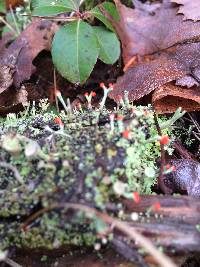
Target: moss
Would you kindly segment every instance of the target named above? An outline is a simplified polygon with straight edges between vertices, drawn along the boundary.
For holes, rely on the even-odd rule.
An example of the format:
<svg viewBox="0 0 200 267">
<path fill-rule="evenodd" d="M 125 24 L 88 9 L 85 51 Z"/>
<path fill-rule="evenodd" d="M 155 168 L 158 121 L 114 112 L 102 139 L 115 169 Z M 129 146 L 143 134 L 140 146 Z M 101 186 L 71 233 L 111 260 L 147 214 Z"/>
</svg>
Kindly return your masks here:
<svg viewBox="0 0 200 267">
<path fill-rule="evenodd" d="M 85 214 L 63 210 L 56 210 L 44 214 L 36 220 L 30 223 L 25 231 L 21 227 L 26 218 L 41 208 L 56 203 L 68 202 L 83 203 L 105 210 L 108 203 L 113 202 L 121 211 L 121 197 L 130 197 L 130 193 L 134 191 L 144 194 L 151 194 L 152 185 L 156 182 L 158 174 L 156 162 L 160 155 L 160 148 L 155 142 L 157 134 L 154 124 L 153 113 L 150 107 L 138 107 L 133 114 L 130 109 L 125 108 L 114 112 L 124 116 L 124 122 L 114 121 L 114 131 L 110 131 L 109 111 L 104 109 L 99 116 L 99 110 L 88 110 L 60 116 L 65 125 L 63 130 L 53 122 L 56 116 L 52 113 L 37 114 L 33 117 L 20 118 L 5 120 L 1 125 L 0 155 L 1 161 L 9 163 L 16 168 L 25 183 L 20 185 L 12 170 L 0 169 L 1 175 L 0 188 L 1 192 L 0 207 L 0 217 L 1 221 L 0 228 L 0 250 L 12 246 L 24 246 L 34 248 L 39 247 L 54 248 L 65 244 L 86 245 L 94 244 L 97 239 L 96 234 L 99 230 L 101 223 L 94 223 L 95 218 L 90 218 Z M 16 154 L 16 147 L 3 146 L 2 140 L 12 133 L 15 137 L 15 142 L 20 148 L 20 153 Z M 126 192 L 120 197 L 113 189 L 113 185 L 119 181 L 125 184 Z M 127 139 L 122 136 L 125 129 L 129 130 L 132 137 Z"/>
</svg>

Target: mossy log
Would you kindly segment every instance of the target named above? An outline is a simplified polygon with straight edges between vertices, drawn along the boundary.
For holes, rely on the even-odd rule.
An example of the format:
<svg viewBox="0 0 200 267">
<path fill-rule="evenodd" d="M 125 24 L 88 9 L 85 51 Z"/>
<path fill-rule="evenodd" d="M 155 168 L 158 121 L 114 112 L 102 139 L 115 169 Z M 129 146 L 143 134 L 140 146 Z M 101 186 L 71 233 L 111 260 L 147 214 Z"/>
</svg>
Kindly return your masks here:
<svg viewBox="0 0 200 267">
<path fill-rule="evenodd" d="M 97 110 L 82 111 L 67 115 L 60 115 L 65 126 L 57 124 L 58 120 L 53 113 L 48 113 L 17 119 L 10 115 L 1 125 L 0 153 L 0 170 L 1 174 L 0 185 L 1 198 L 0 203 L 0 246 L 1 250 L 13 247 L 42 248 L 53 249 L 68 245 L 83 245 L 90 246 L 102 239 L 102 234 L 106 234 L 106 240 L 113 244 L 115 248 L 123 249 L 125 255 L 128 247 L 135 247 L 134 243 L 130 243 L 117 231 L 107 231 L 107 225 L 98 217 L 64 208 L 65 203 L 79 203 L 99 210 L 104 213 L 121 218 L 149 236 L 156 245 L 171 249 L 181 250 L 181 246 L 190 251 L 196 250 L 199 245 L 198 233 L 195 227 L 196 222 L 179 229 L 179 233 L 184 233 L 187 238 L 183 244 L 179 244 L 180 235 L 176 234 L 175 230 L 179 223 L 179 219 L 175 215 L 170 222 L 170 216 L 165 214 L 163 218 L 157 215 L 152 217 L 149 210 L 157 196 L 152 196 L 152 203 L 148 202 L 145 208 L 149 205 L 148 209 L 139 219 L 137 223 L 133 221 L 132 212 L 144 212 L 145 197 L 139 205 L 134 202 L 133 192 L 136 191 L 142 194 L 151 194 L 152 187 L 156 182 L 159 172 L 156 162 L 160 154 L 160 148 L 157 139 L 157 132 L 154 123 L 153 113 L 150 108 L 143 107 L 134 109 L 115 110 L 114 121 L 110 116 L 110 112 L 105 109 L 101 113 Z M 49 206 L 55 205 L 55 203 L 62 203 L 64 207 L 47 210 Z M 46 212 L 34 217 L 37 212 L 46 208 Z M 188 235 L 195 236 L 195 241 L 191 241 Z M 161 238 L 169 233 L 169 237 Z M 163 207 L 161 198 L 161 211 Z M 165 132 L 169 132 L 168 127 Z M 187 248 L 187 243 L 191 249 Z"/>
</svg>

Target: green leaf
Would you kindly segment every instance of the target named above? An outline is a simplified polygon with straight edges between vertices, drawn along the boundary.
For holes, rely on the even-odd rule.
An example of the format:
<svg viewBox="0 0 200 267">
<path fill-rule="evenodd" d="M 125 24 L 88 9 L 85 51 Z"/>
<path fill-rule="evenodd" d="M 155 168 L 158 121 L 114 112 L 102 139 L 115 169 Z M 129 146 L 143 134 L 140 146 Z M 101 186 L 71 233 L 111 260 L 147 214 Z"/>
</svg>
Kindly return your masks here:
<svg viewBox="0 0 200 267">
<path fill-rule="evenodd" d="M 52 45 L 52 55 L 53 61 L 60 74 L 71 82 L 74 83 L 83 83 L 89 76 L 92 71 L 95 64 L 98 58 L 99 50 L 97 39 L 92 27 L 88 24 L 81 20 L 71 22 L 71 23 L 63 27 L 58 31 L 56 33 Z"/>
<path fill-rule="evenodd" d="M 112 31 L 115 31 L 112 25 L 108 19 L 104 16 L 99 8 L 99 6 L 97 6 L 91 10 L 90 13 L 95 17 L 105 24 L 106 27 Z M 104 2 L 102 5 L 105 10 L 117 21 L 121 20 L 118 12 L 114 4 L 109 2 Z"/>
<path fill-rule="evenodd" d="M 55 15 L 67 12 L 74 10 L 78 10 L 79 5 L 79 1 L 75 0 L 32 0 L 31 3 L 31 9 L 33 10 L 32 15 L 43 16 L 48 16 Z"/>
<path fill-rule="evenodd" d="M 0 13 L 5 13 L 6 11 L 6 4 L 5 0 L 0 0 Z"/>
<path fill-rule="evenodd" d="M 104 27 L 100 26 L 93 27 L 95 30 L 95 34 L 97 35 L 97 39 L 99 44 L 100 50 L 99 55 L 99 59 L 101 59 L 104 63 L 109 64 L 113 64 L 116 62 L 120 55 L 120 43 L 115 33 L 112 32 L 108 30 Z"/>
</svg>

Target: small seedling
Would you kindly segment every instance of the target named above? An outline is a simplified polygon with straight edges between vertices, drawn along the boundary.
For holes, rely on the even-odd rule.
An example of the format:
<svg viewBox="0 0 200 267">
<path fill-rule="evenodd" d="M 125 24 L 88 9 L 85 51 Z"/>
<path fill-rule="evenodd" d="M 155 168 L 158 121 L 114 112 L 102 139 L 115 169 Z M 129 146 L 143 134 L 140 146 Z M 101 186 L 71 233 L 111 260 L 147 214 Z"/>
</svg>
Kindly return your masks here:
<svg viewBox="0 0 200 267">
<path fill-rule="evenodd" d="M 31 0 L 32 16 L 47 18 L 62 21 L 67 25 L 62 26 L 55 34 L 52 45 L 52 56 L 54 64 L 60 74 L 69 81 L 76 84 L 81 84 L 85 82 L 94 68 L 98 58 L 106 64 L 114 64 L 118 59 L 120 55 L 120 43 L 110 22 L 105 17 L 100 10 L 99 5 L 88 11 L 83 11 L 82 8 L 83 1 L 71 0 L 60 1 L 54 0 L 50 1 L 44 0 Z M 117 20 L 119 19 L 119 15 L 113 3 L 105 2 L 100 5 L 111 15 Z M 88 23 L 95 18 L 99 20 L 106 26 L 92 26 Z"/>
</svg>

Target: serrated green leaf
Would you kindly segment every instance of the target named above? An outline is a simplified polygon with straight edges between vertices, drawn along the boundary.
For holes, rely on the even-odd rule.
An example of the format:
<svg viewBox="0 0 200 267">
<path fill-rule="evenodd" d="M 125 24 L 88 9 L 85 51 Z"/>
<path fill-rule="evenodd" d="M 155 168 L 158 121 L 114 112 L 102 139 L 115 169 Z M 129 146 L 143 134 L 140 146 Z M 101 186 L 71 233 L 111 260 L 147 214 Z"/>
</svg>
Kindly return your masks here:
<svg viewBox="0 0 200 267">
<path fill-rule="evenodd" d="M 99 50 L 97 39 L 92 27 L 88 23 L 78 20 L 71 23 L 63 27 L 58 31 L 56 33 L 52 45 L 52 55 L 53 61 L 57 69 L 63 77 L 67 79 L 73 83 L 83 83 L 89 76 L 92 71 L 95 64 L 98 58 Z"/>
<path fill-rule="evenodd" d="M 100 26 L 93 27 L 95 30 L 95 34 L 97 35 L 97 39 L 99 44 L 100 49 L 99 54 L 99 59 L 103 61 L 104 63 L 109 64 L 113 64 L 116 62 L 120 55 L 120 43 L 115 33 L 112 32 L 108 30 L 104 27 Z"/>
<path fill-rule="evenodd" d="M 33 10 L 32 15 L 43 16 L 48 16 L 60 14 L 66 12 L 72 11 L 73 10 L 77 10 L 79 6 L 79 1 L 75 0 L 32 0 L 31 3 L 31 9 Z"/>
<path fill-rule="evenodd" d="M 5 13 L 6 11 L 6 4 L 5 0 L 0 0 L 0 13 Z"/>
<path fill-rule="evenodd" d="M 112 25 L 108 19 L 104 16 L 99 8 L 99 6 L 97 6 L 90 11 L 91 14 L 102 22 L 103 22 L 106 27 L 112 31 L 115 31 Z M 109 2 L 104 2 L 102 5 L 105 10 L 117 21 L 119 21 L 120 17 L 118 12 L 114 4 Z"/>
</svg>

